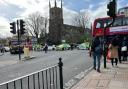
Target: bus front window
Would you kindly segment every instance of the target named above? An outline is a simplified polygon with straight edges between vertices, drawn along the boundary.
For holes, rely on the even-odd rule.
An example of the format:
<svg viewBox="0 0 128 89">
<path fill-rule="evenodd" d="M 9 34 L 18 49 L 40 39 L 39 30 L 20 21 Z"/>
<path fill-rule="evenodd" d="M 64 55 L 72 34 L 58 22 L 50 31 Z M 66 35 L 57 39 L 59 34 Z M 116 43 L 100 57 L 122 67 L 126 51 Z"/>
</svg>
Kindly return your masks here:
<svg viewBox="0 0 128 89">
<path fill-rule="evenodd" d="M 104 22 L 104 27 L 108 26 L 112 21 L 111 19 L 105 19 Z"/>
<path fill-rule="evenodd" d="M 128 17 L 124 17 L 126 18 L 123 18 L 123 23 L 124 27 L 126 25 L 128 25 Z"/>
<path fill-rule="evenodd" d="M 107 23 L 108 26 L 112 21 L 111 19 L 110 19 L 108 19 L 106 23 Z"/>
<path fill-rule="evenodd" d="M 96 24 L 96 28 L 102 28 L 103 26 L 102 25 L 102 21 L 97 21 Z"/>
<path fill-rule="evenodd" d="M 96 26 L 96 28 L 100 28 L 101 27 L 101 23 L 97 23 Z"/>
<path fill-rule="evenodd" d="M 121 26 L 122 24 L 122 18 L 116 18 L 114 24 L 113 22 L 113 26 L 117 27 L 115 26 Z"/>
</svg>

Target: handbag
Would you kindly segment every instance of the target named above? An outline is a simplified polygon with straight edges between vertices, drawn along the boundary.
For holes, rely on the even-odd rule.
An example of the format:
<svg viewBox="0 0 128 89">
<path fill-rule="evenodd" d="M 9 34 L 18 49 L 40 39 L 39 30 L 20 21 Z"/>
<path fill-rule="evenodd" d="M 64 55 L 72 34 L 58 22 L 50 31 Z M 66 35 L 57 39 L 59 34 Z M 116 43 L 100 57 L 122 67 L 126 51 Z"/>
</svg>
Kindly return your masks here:
<svg viewBox="0 0 128 89">
<path fill-rule="evenodd" d="M 111 54 L 110 50 L 108 50 L 107 55 L 107 59 L 110 60 Z"/>
<path fill-rule="evenodd" d="M 127 51 L 127 46 L 123 46 L 121 49 L 121 51 Z"/>
</svg>

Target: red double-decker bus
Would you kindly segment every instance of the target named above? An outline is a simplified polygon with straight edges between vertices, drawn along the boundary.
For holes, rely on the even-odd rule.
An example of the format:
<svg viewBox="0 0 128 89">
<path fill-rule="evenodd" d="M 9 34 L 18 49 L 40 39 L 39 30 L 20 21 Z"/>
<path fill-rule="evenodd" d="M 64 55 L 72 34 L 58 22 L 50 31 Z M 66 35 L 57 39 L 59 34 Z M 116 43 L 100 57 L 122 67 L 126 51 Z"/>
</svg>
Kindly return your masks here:
<svg viewBox="0 0 128 89">
<path fill-rule="evenodd" d="M 128 17 L 126 17 L 123 15 L 119 15 L 119 17 L 118 15 L 116 19 L 115 17 L 115 22 L 110 27 L 106 28 L 105 32 L 104 29 L 106 26 L 107 25 L 111 23 L 112 22 L 112 18 L 108 17 L 95 19 L 94 24 L 93 22 L 92 34 L 94 37 L 98 36 L 103 37 L 105 35 L 107 39 L 111 38 L 116 35 L 117 37 L 117 35 L 121 37 L 122 39 L 124 36 L 128 36 Z"/>
</svg>

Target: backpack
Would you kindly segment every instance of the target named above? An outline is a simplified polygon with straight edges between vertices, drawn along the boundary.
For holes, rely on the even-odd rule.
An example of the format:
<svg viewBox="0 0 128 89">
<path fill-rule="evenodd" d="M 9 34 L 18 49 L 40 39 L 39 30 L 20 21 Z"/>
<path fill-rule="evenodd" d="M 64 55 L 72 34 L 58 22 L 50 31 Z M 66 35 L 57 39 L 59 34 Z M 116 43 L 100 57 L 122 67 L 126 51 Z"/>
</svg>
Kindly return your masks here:
<svg viewBox="0 0 128 89">
<path fill-rule="evenodd" d="M 103 50 L 103 48 L 101 44 L 100 44 L 96 47 L 95 48 L 95 52 L 98 53 L 102 54 Z"/>
</svg>

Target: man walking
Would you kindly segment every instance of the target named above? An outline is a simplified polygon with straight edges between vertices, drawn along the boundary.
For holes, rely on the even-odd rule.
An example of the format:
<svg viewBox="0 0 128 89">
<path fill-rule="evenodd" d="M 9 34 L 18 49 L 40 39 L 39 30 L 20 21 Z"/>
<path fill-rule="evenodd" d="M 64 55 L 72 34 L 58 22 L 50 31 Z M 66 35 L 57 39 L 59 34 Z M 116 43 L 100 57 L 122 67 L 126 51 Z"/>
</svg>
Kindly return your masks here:
<svg viewBox="0 0 128 89">
<path fill-rule="evenodd" d="M 96 37 L 92 43 L 92 45 L 91 45 L 91 52 L 93 57 L 93 69 L 95 69 L 96 70 L 97 69 L 97 72 L 99 72 L 100 73 L 100 59 L 101 59 L 102 53 L 103 51 L 102 51 L 103 49 L 102 49 L 102 45 L 101 42 L 100 42 L 99 37 Z M 98 65 L 96 66 L 96 64 Z M 97 67 L 97 68 L 96 68 Z"/>
</svg>

